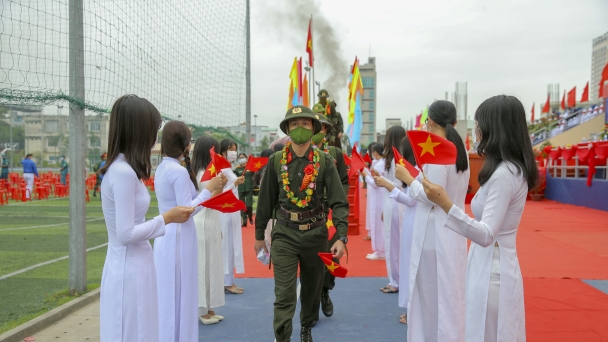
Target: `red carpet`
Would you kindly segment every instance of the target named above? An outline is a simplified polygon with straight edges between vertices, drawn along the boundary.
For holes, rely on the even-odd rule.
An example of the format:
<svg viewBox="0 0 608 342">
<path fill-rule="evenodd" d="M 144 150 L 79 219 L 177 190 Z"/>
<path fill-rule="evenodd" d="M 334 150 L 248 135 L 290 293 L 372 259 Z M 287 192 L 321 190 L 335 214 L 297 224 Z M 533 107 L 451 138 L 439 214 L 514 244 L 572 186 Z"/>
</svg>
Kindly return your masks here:
<svg viewBox="0 0 608 342">
<path fill-rule="evenodd" d="M 527 202 L 518 235 L 518 254 L 524 279 L 527 333 L 528 341 L 608 341 L 608 295 L 584 283 L 580 279 L 608 280 L 608 212 L 554 202 L 545 200 L 541 202 Z M 365 190 L 363 190 L 361 200 L 360 235 L 349 237 L 349 251 L 348 276 L 386 277 L 385 261 L 370 261 L 364 258 L 371 250 L 371 243 L 362 239 L 366 236 L 365 225 Z M 256 260 L 253 249 L 254 237 L 254 228 L 250 226 L 243 229 L 243 238 L 246 273 L 240 277 L 272 277 L 272 272 Z"/>
</svg>

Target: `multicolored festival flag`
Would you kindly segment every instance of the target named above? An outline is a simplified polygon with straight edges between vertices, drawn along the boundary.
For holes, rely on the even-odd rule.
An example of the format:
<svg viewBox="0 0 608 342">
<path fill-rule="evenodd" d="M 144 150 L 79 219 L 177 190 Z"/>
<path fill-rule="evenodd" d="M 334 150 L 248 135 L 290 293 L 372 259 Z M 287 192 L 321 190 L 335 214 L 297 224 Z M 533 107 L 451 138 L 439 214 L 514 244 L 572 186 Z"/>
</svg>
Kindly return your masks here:
<svg viewBox="0 0 608 342">
<path fill-rule="evenodd" d="M 345 267 L 339 264 L 337 264 L 333 261 L 333 257 L 332 253 L 327 253 L 319 252 L 318 254 L 329 271 L 332 275 L 336 277 L 345 278 L 348 271 Z"/>
<path fill-rule="evenodd" d="M 220 173 L 222 169 L 231 168 L 230 163 L 224 158 L 216 153 L 213 146 L 210 150 L 211 162 L 207 166 L 205 171 L 200 180 L 202 182 L 209 180 L 216 176 Z"/>
<path fill-rule="evenodd" d="M 423 111 L 421 116 L 420 117 L 419 127 L 422 129 L 423 125 L 425 125 L 425 123 L 428 117 L 428 107 L 426 107 Z"/>
<path fill-rule="evenodd" d="M 347 134 L 351 143 L 353 144 L 360 141 L 361 131 L 363 124 L 362 118 L 361 101 L 364 91 L 359 68 L 359 62 L 356 57 L 351 72 L 348 88 L 349 92 L 348 105 L 349 112 L 348 121 L 349 126 L 347 130 Z"/>
<path fill-rule="evenodd" d="M 253 172 L 257 172 L 259 170 L 268 163 L 268 157 L 257 157 L 249 156 L 245 169 L 246 170 Z"/>
<path fill-rule="evenodd" d="M 245 203 L 236 198 L 231 190 L 227 190 L 221 194 L 211 198 L 198 205 L 219 211 L 223 213 L 231 213 L 248 209 L 245 204 Z"/>
<path fill-rule="evenodd" d="M 407 132 L 410 143 L 414 151 L 414 154 L 418 167 L 422 168 L 423 164 L 429 164 L 448 165 L 456 163 L 457 155 L 457 151 L 456 147 L 453 143 L 446 139 L 431 133 L 424 131 L 419 131 L 411 130 Z"/>
<path fill-rule="evenodd" d="M 287 109 L 302 104 L 302 88 L 301 84 L 302 80 L 301 71 L 301 57 L 299 62 L 297 56 L 293 62 L 291 70 L 289 76 L 290 80 L 289 91 L 289 96 L 287 105 Z"/>
</svg>

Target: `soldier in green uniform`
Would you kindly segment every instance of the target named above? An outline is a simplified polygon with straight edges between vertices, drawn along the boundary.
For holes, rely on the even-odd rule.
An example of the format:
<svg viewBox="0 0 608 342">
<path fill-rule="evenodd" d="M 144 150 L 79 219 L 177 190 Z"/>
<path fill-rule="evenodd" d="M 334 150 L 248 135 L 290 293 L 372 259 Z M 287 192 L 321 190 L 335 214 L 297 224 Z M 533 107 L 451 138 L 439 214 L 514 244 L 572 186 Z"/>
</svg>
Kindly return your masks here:
<svg viewBox="0 0 608 342">
<path fill-rule="evenodd" d="M 325 89 L 321 89 L 318 94 L 319 100 L 318 104 L 325 108 L 323 114 L 328 118 L 331 123 L 331 130 L 327 132 L 326 140 L 328 141 L 329 145 L 341 148 L 341 139 L 344 131 L 343 120 L 340 113 L 337 112 L 336 108 L 336 104 L 333 100 L 329 99 L 329 93 Z"/>
<path fill-rule="evenodd" d="M 247 208 L 246 212 L 241 212 L 242 223 L 242 227 L 246 227 L 248 218 L 249 223 L 253 225 L 252 213 L 253 199 L 253 177 L 254 173 L 250 171 L 245 170 L 247 162 L 247 154 L 241 153 L 238 158 L 237 162 L 238 164 L 235 169 L 234 172 L 237 177 L 240 177 L 244 175 L 244 182 L 238 186 L 239 199 L 245 203 Z"/>
<path fill-rule="evenodd" d="M 256 240 L 254 247 L 257 254 L 263 247 L 265 251 L 264 233 L 269 219 L 276 219 L 272 232 L 271 259 L 274 266 L 275 294 L 273 327 L 276 341 L 289 341 L 292 333 L 292 319 L 295 312 L 297 296 L 296 291 L 298 264 L 300 268 L 301 294 L 301 341 L 312 342 L 311 327 L 318 319 L 325 266 L 318 253 L 327 251 L 328 230 L 326 228 L 326 216 L 323 197 L 325 195 L 327 204 L 333 211 L 333 221 L 336 227 L 337 242 L 330 248 L 336 258 L 342 258 L 345 248 L 347 229 L 348 204 L 333 157 L 312 146 L 311 137 L 321 130 L 321 124 L 308 107 L 296 106 L 289 109 L 280 125 L 282 131 L 290 135 L 292 142 L 287 144 L 282 151 L 277 152 L 270 156 L 259 192 L 259 202 L 267 205 L 258 207 L 256 218 Z"/>
<path fill-rule="evenodd" d="M 312 136 L 312 140 L 313 144 L 328 154 L 331 155 L 335 162 L 345 196 L 348 194 L 349 185 L 348 174 L 344 158 L 343 153 L 339 148 L 333 146 L 329 146 L 325 138 L 327 132 L 331 130 L 332 124 L 323 114 L 324 109 L 322 105 L 316 104 L 313 108 L 313 112 L 322 124 L 322 130 L 318 133 Z M 321 300 L 321 310 L 326 317 L 329 317 L 333 315 L 333 304 L 329 296 L 329 291 L 334 289 L 335 285 L 335 277 L 326 268 L 325 272 Z M 329 250 L 337 240 L 338 236 L 335 233 L 331 240 L 329 240 L 327 249 Z M 329 208 L 326 204 L 325 207 L 326 215 L 329 214 Z M 339 264 L 339 260 L 334 258 L 334 262 Z"/>
<path fill-rule="evenodd" d="M 60 181 L 62 185 L 66 185 L 66 180 L 68 173 L 69 165 L 65 160 L 65 156 L 62 155 L 60 159 Z"/>
<path fill-rule="evenodd" d="M 103 165 L 101 164 L 105 164 L 107 153 L 104 152 L 100 157 L 101 158 L 99 162 L 95 165 L 93 169 L 96 174 L 96 183 L 94 187 L 94 189 L 93 196 L 96 197 L 96 194 L 101 184 L 102 177 L 101 176 L 99 172 L 99 171 Z"/>
<path fill-rule="evenodd" d="M 0 160 L 2 161 L 1 166 L 0 179 L 4 179 L 8 180 L 9 167 L 9 163 L 8 159 L 5 154 L 1 154 L 3 155 L 0 155 Z"/>
</svg>

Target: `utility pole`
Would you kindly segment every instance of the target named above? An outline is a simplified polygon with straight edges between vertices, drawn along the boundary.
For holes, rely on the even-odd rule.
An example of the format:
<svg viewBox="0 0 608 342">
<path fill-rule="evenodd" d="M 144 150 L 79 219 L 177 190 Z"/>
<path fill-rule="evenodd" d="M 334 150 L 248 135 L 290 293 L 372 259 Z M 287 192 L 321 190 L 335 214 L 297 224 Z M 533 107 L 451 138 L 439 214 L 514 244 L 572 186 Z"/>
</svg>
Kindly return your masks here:
<svg viewBox="0 0 608 342">
<path fill-rule="evenodd" d="M 250 46 L 250 1 L 248 0 L 246 2 L 246 132 L 247 146 L 246 150 L 248 155 L 250 155 L 252 151 L 251 144 L 251 72 L 250 53 L 251 55 Z"/>
<path fill-rule="evenodd" d="M 85 150 L 86 142 L 84 104 L 85 99 L 84 80 L 83 0 L 69 0 L 69 94 L 72 100 L 69 106 L 70 111 L 69 124 L 70 128 L 69 141 L 70 173 L 69 198 L 69 278 L 68 285 L 70 294 L 87 292 L 86 281 L 87 277 L 86 270 L 86 226 L 85 187 Z"/>
<path fill-rule="evenodd" d="M 10 132 L 10 150 L 11 156 L 10 163 L 9 172 L 13 172 L 13 165 L 14 151 L 12 134 L 13 120 L 13 111 L 10 109 L 9 108 L 10 122 L 9 128 Z"/>
<path fill-rule="evenodd" d="M 257 119 L 258 115 L 256 113 L 254 116 L 254 122 L 255 140 L 255 146 L 257 151 L 258 143 L 258 139 L 257 130 L 258 132 L 257 125 Z"/>
</svg>

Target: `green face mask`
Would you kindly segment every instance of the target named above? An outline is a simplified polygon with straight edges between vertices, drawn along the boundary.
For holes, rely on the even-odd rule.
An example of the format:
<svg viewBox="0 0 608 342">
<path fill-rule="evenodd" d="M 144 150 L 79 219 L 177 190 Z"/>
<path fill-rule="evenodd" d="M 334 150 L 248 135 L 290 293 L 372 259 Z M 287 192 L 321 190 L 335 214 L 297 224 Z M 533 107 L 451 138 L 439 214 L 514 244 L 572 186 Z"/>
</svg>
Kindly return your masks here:
<svg viewBox="0 0 608 342">
<path fill-rule="evenodd" d="M 311 138 L 313 134 L 312 130 L 307 129 L 301 126 L 298 126 L 298 127 L 290 131 L 289 135 L 294 143 L 299 144 L 303 144 L 309 141 Z"/>
<path fill-rule="evenodd" d="M 312 136 L 311 141 L 312 139 L 313 144 L 318 145 L 322 142 L 325 137 L 325 133 L 321 132 L 318 133 Z"/>
</svg>

